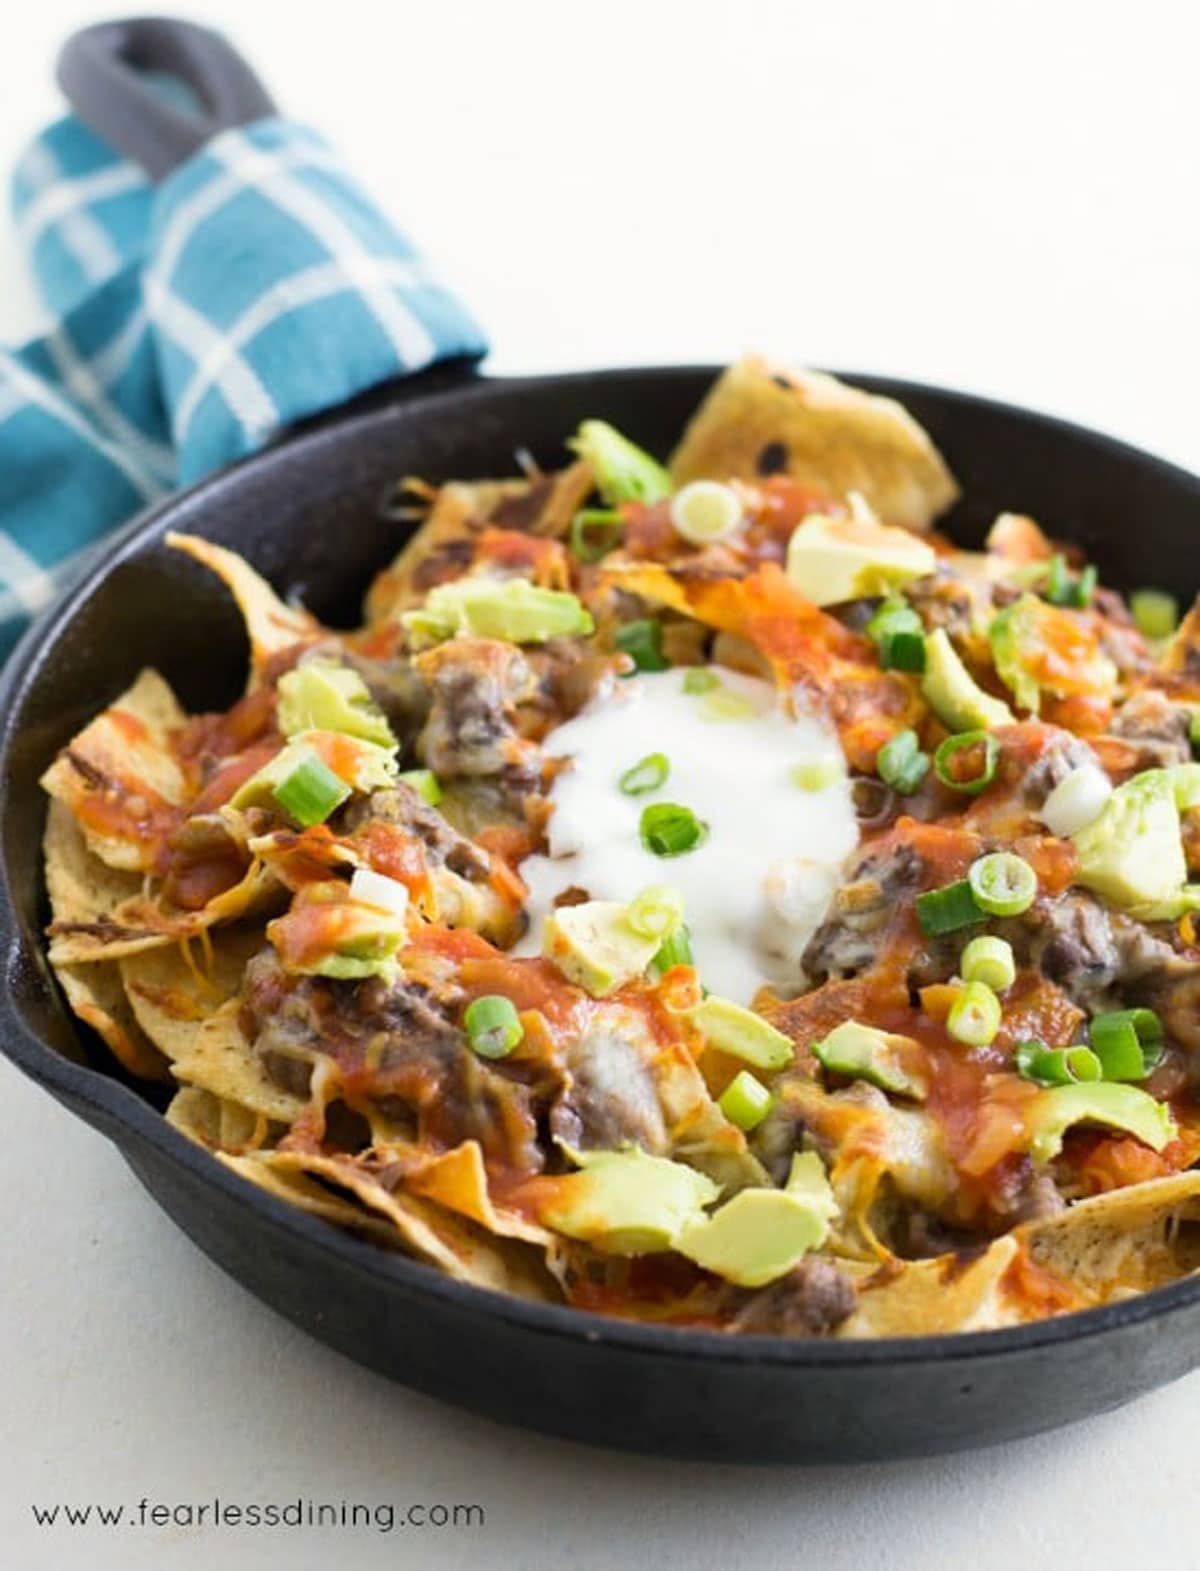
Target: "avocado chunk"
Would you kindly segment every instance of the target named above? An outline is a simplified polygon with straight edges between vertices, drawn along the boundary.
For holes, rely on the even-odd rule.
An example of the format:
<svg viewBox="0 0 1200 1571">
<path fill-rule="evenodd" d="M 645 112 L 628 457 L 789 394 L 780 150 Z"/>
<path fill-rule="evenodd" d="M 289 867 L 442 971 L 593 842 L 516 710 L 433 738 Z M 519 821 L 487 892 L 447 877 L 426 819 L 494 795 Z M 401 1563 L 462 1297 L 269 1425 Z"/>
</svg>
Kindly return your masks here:
<svg viewBox="0 0 1200 1571">
<path fill-rule="evenodd" d="M 929 545 L 908 531 L 859 516 L 839 518 L 813 513 L 797 526 L 788 542 L 786 576 L 806 597 L 820 607 L 865 597 L 882 595 L 933 570 L 937 557 Z"/>
<path fill-rule="evenodd" d="M 1169 1108 L 1136 1086 L 1113 1082 L 1092 1082 L 1056 1087 L 1041 1093 L 1031 1113 L 1028 1126 L 1031 1134 L 1030 1154 L 1035 1164 L 1045 1165 L 1059 1153 L 1066 1130 L 1079 1123 L 1098 1124 L 1133 1136 L 1158 1152 L 1176 1135 L 1176 1126 Z"/>
<path fill-rule="evenodd" d="M 1180 899 L 1187 874 L 1173 771 L 1153 768 L 1136 776 L 1115 789 L 1097 818 L 1071 837 L 1079 861 L 1075 880 L 1120 908 L 1136 912 L 1141 908 L 1158 906 Z"/>
<path fill-rule="evenodd" d="M 1069 611 L 1046 603 L 1040 598 L 1028 593 L 993 617 L 987 633 L 997 673 L 1012 692 L 1018 704 L 1035 714 L 1039 711 L 1042 687 L 1063 696 L 1085 689 L 1098 692 L 1111 692 L 1117 681 L 1117 668 L 1099 647 L 1093 635 L 1085 630 Z M 1059 685 L 1052 674 L 1053 664 L 1046 661 L 1047 652 L 1057 653 L 1070 667 L 1070 684 Z"/>
<path fill-rule="evenodd" d="M 392 977 L 397 974 L 396 952 L 407 937 L 406 915 L 349 899 L 344 884 L 332 882 L 307 885 L 289 911 L 267 925 L 266 936 L 275 948 L 284 971 L 293 974 L 315 975 L 339 979 L 359 979 L 374 976 Z"/>
<path fill-rule="evenodd" d="M 365 794 L 392 786 L 396 778 L 397 766 L 392 751 L 360 739 L 321 730 L 310 730 L 295 734 L 280 751 L 236 790 L 229 805 L 238 811 L 257 806 L 283 813 L 304 825 L 323 820 L 355 790 Z M 309 817 L 296 818 L 278 794 L 301 768 L 315 760 L 334 785 L 327 807 L 316 819 Z"/>
<path fill-rule="evenodd" d="M 706 1218 L 693 1222 L 678 1238 L 676 1249 L 703 1268 L 732 1283 L 749 1288 L 760 1287 L 786 1274 L 811 1250 L 823 1245 L 838 1208 L 819 1158 L 812 1152 L 794 1156 L 788 1183 L 784 1189 L 746 1188 Z"/>
<path fill-rule="evenodd" d="M 620 902 L 594 901 L 558 908 L 545 919 L 542 948 L 544 956 L 554 962 L 567 979 L 596 997 L 602 997 L 644 973 L 662 944 L 661 936 L 646 937 L 635 931 L 628 921 L 628 908 Z"/>
<path fill-rule="evenodd" d="M 871 1083 L 885 1091 L 923 1101 L 928 1094 L 928 1078 L 915 1067 L 905 1068 L 906 1049 L 916 1049 L 917 1045 L 911 1038 L 886 1032 L 850 1019 L 838 1026 L 813 1048 L 814 1055 L 826 1069 Z"/>
<path fill-rule="evenodd" d="M 925 639 L 926 666 L 922 681 L 922 694 L 940 720 L 954 733 L 978 729 L 988 730 L 1014 723 L 1014 716 L 1008 705 L 980 688 L 966 668 L 944 629 L 939 628 Z"/>
<path fill-rule="evenodd" d="M 636 1255 L 672 1249 L 679 1234 L 703 1217 L 703 1208 L 718 1198 L 720 1190 L 710 1178 L 683 1164 L 650 1155 L 635 1146 L 625 1150 L 577 1153 L 582 1170 L 552 1181 L 552 1199 L 539 1210 L 544 1224 L 571 1238 L 582 1240 L 609 1254 Z"/>
<path fill-rule="evenodd" d="M 709 1045 L 764 1070 L 779 1069 L 793 1062 L 795 1051 L 793 1041 L 752 1010 L 722 998 L 711 995 L 689 1012 L 690 1021 L 704 1035 Z"/>
<path fill-rule="evenodd" d="M 314 729 L 350 735 L 389 749 L 397 748 L 397 740 L 381 710 L 374 704 L 367 686 L 358 672 L 333 660 L 313 659 L 286 673 L 278 682 L 278 723 L 283 735 L 290 737 L 298 732 Z"/>
<path fill-rule="evenodd" d="M 592 617 L 575 594 L 542 588 L 520 578 L 500 579 L 480 577 L 463 579 L 432 588 L 421 608 L 403 614 L 402 620 L 416 642 L 430 644 L 466 634 L 521 644 L 544 642 L 557 636 L 589 634 L 595 630 Z"/>
</svg>

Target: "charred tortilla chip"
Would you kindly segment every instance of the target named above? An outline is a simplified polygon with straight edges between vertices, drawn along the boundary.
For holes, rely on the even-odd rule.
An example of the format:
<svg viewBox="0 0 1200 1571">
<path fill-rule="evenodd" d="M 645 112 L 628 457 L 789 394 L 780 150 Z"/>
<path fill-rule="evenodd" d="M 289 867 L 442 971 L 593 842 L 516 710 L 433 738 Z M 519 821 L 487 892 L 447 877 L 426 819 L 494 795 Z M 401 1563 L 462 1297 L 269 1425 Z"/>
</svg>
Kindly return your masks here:
<svg viewBox="0 0 1200 1571">
<path fill-rule="evenodd" d="M 1004 1279 L 1019 1252 L 1017 1241 L 1007 1236 L 995 1240 L 980 1256 L 966 1262 L 953 1255 L 903 1263 L 896 1274 L 883 1272 L 861 1283 L 858 1307 L 836 1333 L 842 1338 L 872 1338 L 986 1330 L 1017 1323 L 1024 1318 L 1019 1306 L 1004 1289 Z"/>
<path fill-rule="evenodd" d="M 780 370 L 758 357 L 748 357 L 725 372 L 716 382 L 688 426 L 670 464 L 673 480 L 680 485 L 698 478 L 755 480 L 772 473 L 786 473 L 817 493 L 843 500 L 858 491 L 885 522 L 923 531 L 956 499 L 959 489 L 931 439 L 897 402 L 862 392 L 820 372 Z"/>
<path fill-rule="evenodd" d="M 41 784 L 51 796 L 67 806 L 82 829 L 90 850 L 110 867 L 130 871 L 152 868 L 164 840 L 174 826 L 185 791 L 184 774 L 171 749 L 171 735 L 186 719 L 167 683 L 155 672 L 146 668 L 129 689 L 78 734 L 43 775 Z"/>
<path fill-rule="evenodd" d="M 440 487 L 430 514 L 392 563 L 378 575 L 367 594 L 365 610 L 368 623 L 389 619 L 418 604 L 433 586 L 466 575 L 476 562 L 489 531 L 501 530 L 549 539 L 562 538 L 593 487 L 590 466 L 580 461 L 559 472 L 532 479 L 490 480 L 448 483 Z"/>
</svg>

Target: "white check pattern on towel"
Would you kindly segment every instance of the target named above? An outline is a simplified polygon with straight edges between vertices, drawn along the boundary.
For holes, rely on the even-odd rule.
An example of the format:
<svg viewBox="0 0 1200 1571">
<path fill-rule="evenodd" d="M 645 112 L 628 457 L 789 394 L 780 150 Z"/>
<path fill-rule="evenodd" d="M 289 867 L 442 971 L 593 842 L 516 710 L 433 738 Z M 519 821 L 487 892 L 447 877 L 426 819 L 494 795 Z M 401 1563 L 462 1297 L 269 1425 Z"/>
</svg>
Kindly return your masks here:
<svg viewBox="0 0 1200 1571">
<path fill-rule="evenodd" d="M 487 346 L 475 323 L 352 179 L 327 143 L 312 130 L 275 118 L 222 133 L 157 187 L 72 118 L 55 124 L 30 148 L 13 178 L 13 199 L 19 233 L 55 323 L 43 337 L 19 350 L 0 351 L 0 654 L 90 553 L 89 547 L 149 501 L 263 445 L 288 425 L 439 360 L 481 357 Z"/>
</svg>

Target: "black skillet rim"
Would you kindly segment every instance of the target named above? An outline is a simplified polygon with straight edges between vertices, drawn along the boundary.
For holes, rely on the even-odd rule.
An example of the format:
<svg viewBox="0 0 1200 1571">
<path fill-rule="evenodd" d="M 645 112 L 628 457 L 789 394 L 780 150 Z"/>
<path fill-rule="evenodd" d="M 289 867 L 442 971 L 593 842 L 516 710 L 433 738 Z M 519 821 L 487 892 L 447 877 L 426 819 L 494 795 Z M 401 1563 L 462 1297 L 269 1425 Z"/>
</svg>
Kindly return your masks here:
<svg viewBox="0 0 1200 1571">
<path fill-rule="evenodd" d="M 4 985 L 0 992 L 0 1052 L 86 1122 L 81 1106 L 96 1114 L 96 1126 L 129 1155 L 115 1131 L 124 1131 L 154 1148 L 155 1155 L 223 1192 L 228 1201 L 321 1251 L 328 1251 L 355 1273 L 537 1334 L 641 1355 L 726 1364 L 834 1368 L 990 1359 L 1081 1340 L 1186 1312 L 1200 1302 L 1200 1275 L 1117 1303 L 1004 1329 L 872 1340 L 801 1339 L 752 1334 L 741 1335 L 648 1325 L 552 1304 L 539 1304 L 456 1281 L 428 1266 L 361 1241 L 251 1186 L 191 1142 L 132 1090 L 103 1072 L 67 1060 L 31 1032 L 9 995 L 13 970 L 29 963 L 12 901 L 7 863 L 0 859 L 0 953 L 4 958 Z M 144 510 L 114 535 L 78 582 L 27 631 L 8 661 L 0 683 L 0 812 L 6 804 L 9 756 L 16 731 L 12 718 L 19 703 L 38 677 L 50 636 L 71 620 L 102 578 L 169 518 L 185 497 L 191 506 L 244 470 L 269 471 L 298 443 L 316 446 L 394 419 L 396 404 L 389 401 L 364 413 L 328 418 Z M 880 375 L 838 372 L 848 381 L 898 399 L 928 396 L 1010 418 L 1035 420 L 1046 431 L 1094 443 L 1114 454 L 1195 487 L 1200 480 L 1179 466 L 1090 427 L 981 395 Z M 675 366 L 618 368 L 525 377 L 483 378 L 404 400 L 404 408 L 425 408 L 436 402 L 469 403 L 511 389 L 518 391 L 640 377 L 718 375 L 720 366 Z"/>
</svg>

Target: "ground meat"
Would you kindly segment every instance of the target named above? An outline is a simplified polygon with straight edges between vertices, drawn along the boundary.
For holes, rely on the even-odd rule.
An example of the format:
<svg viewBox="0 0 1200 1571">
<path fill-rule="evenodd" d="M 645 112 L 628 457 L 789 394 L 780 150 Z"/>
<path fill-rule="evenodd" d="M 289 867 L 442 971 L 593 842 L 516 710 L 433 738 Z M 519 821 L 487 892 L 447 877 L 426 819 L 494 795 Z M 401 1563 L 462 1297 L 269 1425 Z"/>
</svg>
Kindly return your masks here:
<svg viewBox="0 0 1200 1571">
<path fill-rule="evenodd" d="M 374 792 L 366 799 L 355 799 L 345 809 L 340 826 L 346 834 L 352 834 L 369 821 L 379 821 L 396 825 L 422 842 L 429 865 L 434 868 L 444 867 L 470 881 L 480 881 L 488 876 L 491 864 L 486 852 L 456 831 L 439 811 L 433 808 L 410 786 L 400 781 L 395 787 Z"/>
<path fill-rule="evenodd" d="M 816 1336 L 829 1334 L 853 1313 L 857 1302 L 856 1289 L 846 1272 L 831 1261 L 809 1256 L 785 1276 L 748 1296 L 730 1324 L 730 1329 L 742 1333 L 794 1336 Z"/>
<path fill-rule="evenodd" d="M 1061 988 L 1075 1004 L 1093 1013 L 1106 1006 L 1106 994 L 1175 970 L 1181 962 L 1170 944 L 1138 921 L 1108 909 L 1090 893 L 1073 890 L 1057 900 L 1042 900 L 1020 917 L 996 924 L 992 930 L 1012 943 L 1019 965 L 1035 968 Z"/>
<path fill-rule="evenodd" d="M 574 716 L 594 698 L 614 684 L 619 656 L 596 651 L 586 639 L 561 637 L 525 651 L 525 657 L 534 677 L 535 689 L 522 703 L 518 720 L 523 734 L 541 737 L 550 727 Z"/>
<path fill-rule="evenodd" d="M 991 587 L 986 583 L 961 577 L 945 568 L 940 569 L 905 586 L 904 596 L 919 614 L 927 630 L 944 629 L 951 638 L 968 638 L 979 621 L 985 619 L 992 602 Z"/>
<path fill-rule="evenodd" d="M 505 777 L 517 789 L 531 789 L 538 779 L 535 748 L 519 734 L 516 706 L 537 696 L 537 680 L 523 652 L 513 644 L 491 639 L 459 638 L 437 646 L 417 658 L 418 671 L 431 687 L 431 707 L 417 744 L 420 760 L 441 779 L 450 780 L 467 777 Z"/>
<path fill-rule="evenodd" d="M 1069 732 L 1058 728 L 1043 727 L 1049 737 L 1037 759 L 1028 770 L 1020 784 L 1021 799 L 1034 811 L 1041 807 L 1051 792 L 1073 771 L 1085 764 L 1097 764 L 1096 755 L 1087 743 Z"/>
<path fill-rule="evenodd" d="M 293 1089 L 297 1063 L 328 1057 L 355 1082 L 360 1095 L 399 1122 L 410 1122 L 413 1136 L 429 1146 L 449 1149 L 468 1139 L 478 1140 L 488 1159 L 521 1174 L 540 1171 L 543 1160 L 537 1142 L 537 1118 L 549 1102 L 549 1087 L 527 1085 L 503 1066 L 486 1063 L 471 1051 L 449 1008 L 415 980 L 372 978 L 357 982 L 283 974 L 273 950 L 266 949 L 249 963 L 243 990 L 242 1024 L 271 1075 Z"/>
<path fill-rule="evenodd" d="M 566 1063 L 571 1082 L 550 1115 L 553 1135 L 567 1146 L 582 1149 L 616 1149 L 632 1143 L 652 1154 L 664 1154 L 670 1144 L 652 1066 L 656 1048 L 637 1019 L 606 1013 L 569 1047 Z"/>
<path fill-rule="evenodd" d="M 1191 760 L 1188 714 L 1172 702 L 1163 692 L 1147 689 L 1133 694 L 1119 709 L 1110 726 L 1111 734 L 1136 743 L 1140 750 L 1138 768 L 1162 767 Z"/>
<path fill-rule="evenodd" d="M 868 854 L 848 875 L 848 881 L 838 891 L 828 915 L 811 940 L 801 961 L 805 975 L 812 982 L 851 977 L 868 968 L 876 958 L 879 940 L 901 898 L 919 886 L 923 870 L 920 858 L 911 846 L 901 843 L 882 854 Z"/>
</svg>

